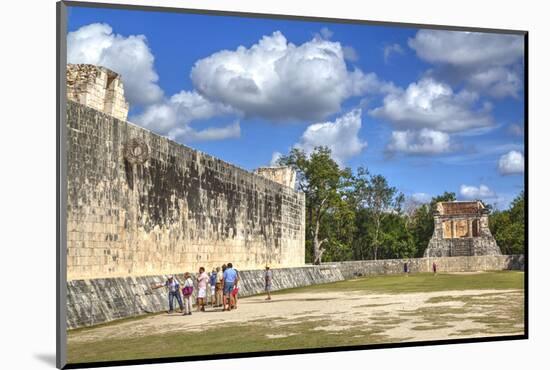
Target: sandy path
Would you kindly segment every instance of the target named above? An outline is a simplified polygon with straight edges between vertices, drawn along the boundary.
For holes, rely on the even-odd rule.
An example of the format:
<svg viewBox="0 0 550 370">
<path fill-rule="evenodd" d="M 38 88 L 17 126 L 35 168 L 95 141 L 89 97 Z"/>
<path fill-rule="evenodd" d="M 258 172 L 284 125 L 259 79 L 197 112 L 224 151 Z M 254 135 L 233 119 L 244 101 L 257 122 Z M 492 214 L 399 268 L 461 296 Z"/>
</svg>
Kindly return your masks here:
<svg viewBox="0 0 550 370">
<path fill-rule="evenodd" d="M 279 338 L 295 334 L 280 326 L 311 320 L 329 322 L 329 325 L 318 326 L 315 330 L 342 331 L 353 328 L 360 328 L 384 327 L 384 334 L 391 339 L 402 341 L 409 341 L 484 336 L 488 336 L 485 324 L 472 321 L 470 317 L 482 317 L 490 315 L 486 306 L 480 306 L 463 314 L 457 313 L 456 309 L 463 308 L 464 302 L 459 298 L 477 296 L 481 301 L 489 294 L 493 294 L 501 299 L 512 300 L 523 300 L 523 290 L 466 290 L 419 293 L 393 294 L 370 294 L 364 291 L 337 293 L 314 292 L 291 293 L 275 295 L 272 301 L 265 301 L 263 295 L 239 299 L 239 309 L 228 312 L 210 308 L 207 312 L 194 312 L 192 316 L 183 316 L 179 314 L 163 314 L 146 317 L 142 319 L 75 332 L 69 335 L 69 343 L 100 340 L 102 338 L 127 338 L 136 336 L 160 334 L 170 332 L 195 332 L 228 324 L 244 324 L 257 320 L 262 320 L 273 328 L 265 335 L 270 338 Z M 443 324 L 432 326 L 418 310 L 422 310 L 440 307 L 440 313 L 455 309 L 453 314 L 443 316 L 450 318 Z M 523 330 L 523 322 L 510 327 L 510 333 L 499 333 L 494 335 L 521 334 Z M 442 302 L 431 303 L 427 301 L 434 297 L 447 298 Z"/>
</svg>

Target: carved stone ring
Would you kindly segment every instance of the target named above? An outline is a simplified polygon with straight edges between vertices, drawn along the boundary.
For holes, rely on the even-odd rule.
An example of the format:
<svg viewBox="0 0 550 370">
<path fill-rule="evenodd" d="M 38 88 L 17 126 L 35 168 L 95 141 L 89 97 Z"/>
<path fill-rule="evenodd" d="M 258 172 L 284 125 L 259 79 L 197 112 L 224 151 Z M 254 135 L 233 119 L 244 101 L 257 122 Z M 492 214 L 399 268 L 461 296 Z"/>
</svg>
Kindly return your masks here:
<svg viewBox="0 0 550 370">
<path fill-rule="evenodd" d="M 142 140 L 138 138 L 134 138 L 130 140 L 125 144 L 124 153 L 125 157 L 130 163 L 134 164 L 142 164 L 146 162 L 148 158 L 149 154 L 149 149 L 146 143 Z"/>
</svg>

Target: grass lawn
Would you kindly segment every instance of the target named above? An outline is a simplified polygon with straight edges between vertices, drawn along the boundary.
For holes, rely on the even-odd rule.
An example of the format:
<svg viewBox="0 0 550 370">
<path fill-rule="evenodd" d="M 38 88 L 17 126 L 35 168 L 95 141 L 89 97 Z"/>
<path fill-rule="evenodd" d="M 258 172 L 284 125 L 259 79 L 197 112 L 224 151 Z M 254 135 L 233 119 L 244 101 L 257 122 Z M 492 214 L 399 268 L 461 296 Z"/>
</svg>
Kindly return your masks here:
<svg viewBox="0 0 550 370">
<path fill-rule="evenodd" d="M 524 273 L 519 271 L 497 271 L 491 272 L 471 274 L 457 274 L 439 273 L 435 275 L 428 273 L 411 274 L 410 276 L 400 275 L 380 275 L 338 282 L 298 288 L 277 291 L 273 294 L 283 294 L 291 291 L 294 292 L 306 291 L 310 292 L 317 291 L 323 292 L 340 291 L 365 291 L 388 294 L 458 290 L 499 289 L 524 289 Z"/>
<path fill-rule="evenodd" d="M 509 326 L 523 321 L 523 299 L 517 299 L 514 304 L 507 305 L 506 298 L 490 292 L 479 296 L 439 296 L 428 299 L 427 303 L 442 304 L 453 301 L 461 302 L 462 308 L 422 307 L 410 312 L 397 312 L 393 315 L 383 315 L 369 319 L 368 325 L 360 325 L 338 317 L 302 316 L 297 321 L 295 317 L 272 317 L 260 320 L 244 320 L 240 323 L 230 323 L 206 329 L 200 332 L 173 331 L 164 333 L 120 338 L 105 337 L 94 341 L 71 341 L 80 334 L 96 330 L 101 326 L 69 331 L 68 359 L 70 363 L 136 359 L 274 350 L 343 346 L 395 342 L 412 339 L 408 337 L 399 338 L 386 336 L 386 331 L 397 327 L 408 319 L 415 322 L 412 329 L 418 333 L 450 327 L 466 315 L 473 315 L 468 319 L 486 324 L 488 333 L 505 333 Z M 400 275 L 379 276 L 274 292 L 274 300 L 286 301 L 285 294 L 292 293 L 354 292 L 354 294 L 391 294 L 475 290 L 524 290 L 524 273 L 515 271 L 472 274 L 413 274 L 407 277 Z M 386 305 L 373 303 L 355 306 L 357 313 L 372 312 L 384 309 Z M 123 322 L 138 325 L 143 318 L 135 318 Z M 342 325 L 342 330 L 323 330 L 332 325 Z M 104 327 L 120 325 L 120 321 L 100 325 Z M 475 333 L 472 329 L 464 329 L 464 334 Z M 333 301 L 325 301 L 318 304 L 333 305 Z"/>
</svg>

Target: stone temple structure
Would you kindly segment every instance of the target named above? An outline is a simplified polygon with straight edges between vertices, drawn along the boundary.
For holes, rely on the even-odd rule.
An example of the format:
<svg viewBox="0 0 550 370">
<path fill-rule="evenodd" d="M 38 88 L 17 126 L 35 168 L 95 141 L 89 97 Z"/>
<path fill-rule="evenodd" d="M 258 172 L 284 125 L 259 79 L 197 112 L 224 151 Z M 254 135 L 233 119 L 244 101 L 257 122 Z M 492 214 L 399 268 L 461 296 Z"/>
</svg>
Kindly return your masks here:
<svg viewBox="0 0 550 370">
<path fill-rule="evenodd" d="M 303 266 L 305 262 L 305 196 L 294 189 L 295 173 L 289 168 L 274 168 L 253 173 L 160 136 L 126 121 L 128 109 L 120 76 L 106 68 L 89 65 L 67 65 L 67 193 L 67 280 L 146 276 L 198 271 L 200 265 L 208 269 L 231 261 L 240 269 L 262 269 L 267 263 L 274 268 Z"/>
<path fill-rule="evenodd" d="M 489 212 L 480 201 L 474 201 L 460 202 L 456 201 L 454 202 L 437 202 L 434 214 L 434 232 L 424 255 L 426 257 L 444 257 L 467 256 L 496 255 L 501 255 L 500 249 L 490 231 L 488 217 Z"/>
</svg>

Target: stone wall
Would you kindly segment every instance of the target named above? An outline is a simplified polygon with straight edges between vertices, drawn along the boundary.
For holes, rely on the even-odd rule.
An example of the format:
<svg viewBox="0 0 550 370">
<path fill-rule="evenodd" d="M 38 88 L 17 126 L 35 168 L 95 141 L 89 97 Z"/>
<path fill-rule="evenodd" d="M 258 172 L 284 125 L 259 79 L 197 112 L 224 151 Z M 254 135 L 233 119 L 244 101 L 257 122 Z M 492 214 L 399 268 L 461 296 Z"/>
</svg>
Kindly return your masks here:
<svg viewBox="0 0 550 370">
<path fill-rule="evenodd" d="M 472 256 L 425 258 L 401 259 L 384 260 L 352 261 L 323 264 L 339 269 L 345 279 L 349 279 L 361 276 L 392 274 L 400 274 L 404 272 L 404 263 L 407 262 L 409 267 L 410 273 L 421 273 L 432 272 L 432 265 L 435 261 L 438 272 L 464 272 L 487 271 L 510 270 L 524 270 L 524 255 L 496 255 L 494 256 Z"/>
<path fill-rule="evenodd" d="M 163 288 L 157 289 L 151 289 L 151 287 L 166 281 L 167 275 L 83 280 L 74 280 L 67 283 L 68 292 L 67 301 L 67 327 L 71 329 L 98 324 L 118 319 L 140 315 L 165 311 L 168 307 L 167 291 Z M 339 281 L 344 279 L 339 269 L 328 266 L 307 266 L 294 268 L 273 269 L 273 290 L 278 290 Z M 239 296 L 244 297 L 264 292 L 264 270 L 246 270 L 238 272 L 241 279 Z M 180 282 L 184 281 L 182 273 L 174 275 Z M 208 302 L 210 302 L 210 290 L 208 289 Z M 179 310 L 178 303 L 174 301 L 175 307 Z M 195 297 L 191 300 L 195 303 Z M 195 288 L 193 295 L 197 292 Z"/>
<path fill-rule="evenodd" d="M 296 173 L 291 167 L 281 166 L 271 166 L 269 167 L 261 167 L 255 170 L 254 173 L 267 178 L 271 180 L 294 189 L 296 180 Z"/>
<path fill-rule="evenodd" d="M 74 280 L 67 283 L 67 325 L 69 329 L 93 325 L 118 319 L 149 313 L 161 312 L 167 310 L 167 293 L 165 289 L 151 290 L 151 285 L 159 284 L 168 279 L 166 275 L 99 279 Z M 439 272 L 464 272 L 498 270 L 524 270 L 524 255 L 500 256 L 486 256 L 423 258 L 402 260 L 353 261 L 321 264 L 320 266 L 310 266 L 291 268 L 273 269 L 273 290 L 278 290 L 346 280 L 362 276 L 370 276 L 388 274 L 403 274 L 403 262 L 409 263 L 411 273 L 432 272 L 432 263 L 436 262 Z M 240 270 L 241 284 L 239 296 L 244 297 L 264 292 L 264 270 Z M 183 281 L 183 274 L 177 274 L 176 279 Z"/>
<path fill-rule="evenodd" d="M 68 280 L 91 278 L 128 277 L 170 274 L 179 271 L 197 271 L 201 265 L 208 270 L 231 261 L 242 270 L 262 268 L 266 263 L 273 267 L 288 267 L 303 266 L 305 261 L 305 199 L 303 194 L 266 178 L 249 172 L 218 159 L 174 142 L 136 126 L 75 102 L 67 101 L 68 204 L 67 211 L 67 260 Z"/>
<path fill-rule="evenodd" d="M 93 108 L 122 120 L 126 120 L 129 108 L 129 104 L 125 101 L 123 84 L 118 74 L 104 67 L 87 64 L 67 64 L 67 96 L 68 100 L 75 101 Z"/>
</svg>

